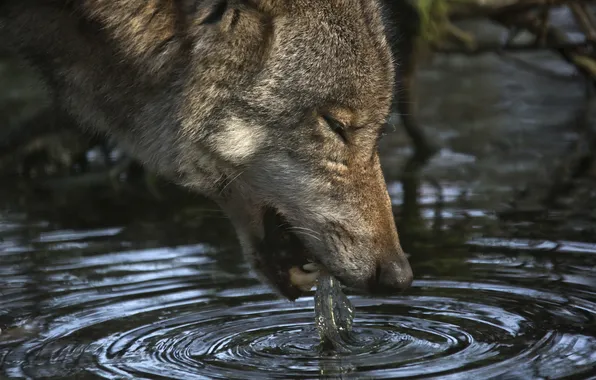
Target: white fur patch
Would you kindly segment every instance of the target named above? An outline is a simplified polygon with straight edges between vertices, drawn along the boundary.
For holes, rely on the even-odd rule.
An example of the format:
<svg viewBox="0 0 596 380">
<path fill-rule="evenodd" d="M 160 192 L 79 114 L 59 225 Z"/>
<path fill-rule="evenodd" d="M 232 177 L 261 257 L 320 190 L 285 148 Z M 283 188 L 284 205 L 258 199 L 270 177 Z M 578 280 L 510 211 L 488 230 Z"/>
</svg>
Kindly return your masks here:
<svg viewBox="0 0 596 380">
<path fill-rule="evenodd" d="M 216 148 L 223 158 L 231 161 L 235 163 L 242 163 L 254 155 L 262 144 L 264 137 L 264 133 L 263 128 L 258 125 L 252 124 L 246 121 L 236 117 L 231 117 L 224 123 L 222 131 L 218 135 L 216 139 Z"/>
</svg>

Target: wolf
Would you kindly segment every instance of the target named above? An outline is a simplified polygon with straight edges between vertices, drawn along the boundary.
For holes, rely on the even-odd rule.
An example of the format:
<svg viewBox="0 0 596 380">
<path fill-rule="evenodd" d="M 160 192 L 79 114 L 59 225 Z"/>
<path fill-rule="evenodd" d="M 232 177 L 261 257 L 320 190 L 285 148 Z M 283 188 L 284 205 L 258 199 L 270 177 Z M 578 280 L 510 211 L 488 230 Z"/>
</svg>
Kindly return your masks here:
<svg viewBox="0 0 596 380">
<path fill-rule="evenodd" d="M 321 273 L 333 274 L 344 286 L 371 294 L 395 294 L 409 287 L 414 275 L 400 244 L 376 147 L 392 103 L 395 79 L 394 56 L 388 42 L 383 3 L 371 0 L 1 0 L 0 5 L 0 44 L 38 69 L 57 107 L 71 115 L 83 129 L 104 135 L 123 146 L 146 167 L 183 186 L 214 200 L 229 216 L 246 257 L 262 281 L 286 299 L 294 300 L 310 290 Z"/>
</svg>

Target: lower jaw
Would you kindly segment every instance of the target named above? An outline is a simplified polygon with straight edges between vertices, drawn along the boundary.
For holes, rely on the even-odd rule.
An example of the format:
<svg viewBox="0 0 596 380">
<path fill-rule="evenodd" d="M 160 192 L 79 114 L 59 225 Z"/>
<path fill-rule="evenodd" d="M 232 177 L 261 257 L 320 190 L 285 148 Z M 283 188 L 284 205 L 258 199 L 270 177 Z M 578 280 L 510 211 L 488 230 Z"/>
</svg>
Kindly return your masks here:
<svg viewBox="0 0 596 380">
<path fill-rule="evenodd" d="M 318 275 L 315 270 L 307 270 L 302 268 L 313 264 L 306 252 L 306 248 L 301 239 L 290 230 L 292 226 L 276 209 L 269 207 L 263 210 L 263 223 L 264 235 L 262 240 L 256 246 L 258 254 L 256 262 L 257 267 L 283 296 L 291 300 L 295 299 L 312 289 L 316 282 Z"/>
</svg>

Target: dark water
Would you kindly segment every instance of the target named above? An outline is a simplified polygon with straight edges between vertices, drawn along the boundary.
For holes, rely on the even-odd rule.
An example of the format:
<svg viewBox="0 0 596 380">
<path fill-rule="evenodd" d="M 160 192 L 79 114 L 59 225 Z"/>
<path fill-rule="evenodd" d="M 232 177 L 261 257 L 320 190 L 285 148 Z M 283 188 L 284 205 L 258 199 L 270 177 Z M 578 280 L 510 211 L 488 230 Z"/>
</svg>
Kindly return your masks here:
<svg viewBox="0 0 596 380">
<path fill-rule="evenodd" d="M 509 238 L 487 236 L 485 227 L 492 219 L 486 212 L 468 220 L 468 228 L 484 231 L 463 236 L 438 236 L 411 259 L 416 276 L 412 289 L 401 296 L 383 298 L 351 297 L 357 311 L 353 329 L 360 345 L 353 352 L 334 355 L 320 353 L 311 296 L 292 303 L 280 300 L 252 278 L 239 253 L 226 220 L 208 204 L 184 208 L 177 205 L 156 204 L 121 196 L 118 202 L 94 193 L 78 199 L 70 194 L 35 195 L 52 207 L 37 205 L 26 195 L 2 194 L 9 201 L 0 217 L 0 326 L 0 361 L 3 375 L 12 378 L 288 378 L 346 377 L 377 378 L 406 378 L 426 375 L 457 379 L 492 377 L 516 379 L 596 376 L 596 244 L 555 239 Z M 398 200 L 400 186 L 394 182 L 392 189 Z M 420 208 L 433 213 L 433 203 Z M 26 211 L 17 202 L 29 205 Z"/>
<path fill-rule="evenodd" d="M 229 379 L 298 378 L 584 379 L 596 378 L 596 182 L 589 179 L 577 193 L 570 194 L 563 208 L 541 208 L 538 201 L 556 178 L 554 170 L 578 135 L 574 122 L 583 102 L 582 85 L 555 56 L 533 55 L 522 58 L 536 61 L 557 74 L 550 77 L 526 71 L 493 57 L 439 59 L 420 74 L 421 122 L 445 148 L 425 169 L 413 175 L 403 175 L 409 145 L 401 131 L 383 140 L 383 159 L 403 246 L 409 253 L 416 280 L 404 295 L 384 298 L 350 297 L 356 308 L 353 332 L 360 345 L 350 353 L 321 353 L 314 318 L 312 294 L 293 303 L 279 300 L 253 277 L 243 260 L 229 223 L 216 207 L 198 199 L 164 195 L 161 200 L 150 199 L 144 192 L 106 189 L 85 190 L 66 187 L 41 192 L 21 183 L 3 181 L 0 187 L 0 378 L 120 379 L 125 378 Z M 530 187 L 522 200 L 517 188 Z"/>
</svg>

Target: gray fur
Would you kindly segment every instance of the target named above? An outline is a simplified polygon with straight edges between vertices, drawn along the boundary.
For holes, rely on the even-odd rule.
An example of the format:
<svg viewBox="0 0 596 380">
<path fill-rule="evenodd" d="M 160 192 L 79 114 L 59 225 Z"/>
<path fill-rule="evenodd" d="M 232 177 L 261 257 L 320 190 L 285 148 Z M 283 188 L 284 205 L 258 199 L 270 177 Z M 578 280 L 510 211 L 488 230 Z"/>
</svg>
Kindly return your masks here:
<svg viewBox="0 0 596 380">
<path fill-rule="evenodd" d="M 393 62 L 378 3 L 372 0 L 264 0 L 228 1 L 221 21 L 206 23 L 222 1 L 155 0 L 5 0 L 0 3 L 0 41 L 41 70 L 58 103 L 82 125 L 109 136 L 125 146 L 148 167 L 217 201 L 232 219 L 246 255 L 267 282 L 291 300 L 299 295 L 291 285 L 277 283 L 261 266 L 263 258 L 254 243 L 264 238 L 263 215 L 265 206 L 273 207 L 288 220 L 313 258 L 347 285 L 365 290 L 397 290 L 408 286 L 413 275 L 398 240 L 388 195 L 375 146 L 391 104 L 394 79 Z M 327 114 L 346 125 L 347 144 L 331 129 L 322 116 Z"/>
</svg>

